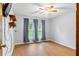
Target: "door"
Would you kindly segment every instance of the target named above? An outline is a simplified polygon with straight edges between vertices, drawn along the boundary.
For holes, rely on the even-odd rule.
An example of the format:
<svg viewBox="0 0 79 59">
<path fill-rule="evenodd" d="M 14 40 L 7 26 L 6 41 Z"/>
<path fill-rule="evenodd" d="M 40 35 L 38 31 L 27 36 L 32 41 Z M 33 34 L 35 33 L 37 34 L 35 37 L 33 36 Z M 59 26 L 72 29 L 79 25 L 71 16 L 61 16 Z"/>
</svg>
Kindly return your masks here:
<svg viewBox="0 0 79 59">
<path fill-rule="evenodd" d="M 8 3 L 4 5 L 0 3 L 0 26 L 1 24 L 0 28 L 1 26 L 0 30 L 0 34 L 1 38 L 0 39 L 1 39 L 0 44 L 0 55 L 5 56 L 11 56 L 12 55 L 12 51 L 13 47 L 12 49 L 13 45 L 13 42 L 12 44 L 13 41 L 12 42 L 13 39 L 13 28 L 10 28 L 9 23 L 10 19 L 8 15 L 5 16 L 3 15 L 6 14 L 1 12 L 5 12 L 4 9 L 6 9 L 6 5 L 10 6 L 9 7 L 8 6 L 9 10 L 6 12 L 9 14 L 9 12 L 10 8 L 11 8 L 11 4 Z M 5 7 L 4 8 L 4 6 L 5 6 Z"/>
<path fill-rule="evenodd" d="M 3 50 L 4 52 L 3 48 L 6 47 L 4 43 L 3 45 L 3 37 L 2 39 L 3 34 L 2 36 L 3 30 L 3 24 L 2 26 L 3 22 L 3 18 L 2 11 L 2 5 L 4 4 L 0 3 L 0 56 L 4 55 L 3 54 Z"/>
<path fill-rule="evenodd" d="M 5 51 L 4 48 L 6 47 L 5 43 L 4 43 L 4 34 L 3 34 L 4 33 L 3 27 L 5 26 L 3 25 L 4 24 L 3 21 L 0 22 L 0 56 L 4 55 L 4 53 L 3 53 Z M 3 20 L 3 19 L 2 19 Z"/>
<path fill-rule="evenodd" d="M 3 17 L 2 22 L 2 55 L 5 56 L 11 56 L 13 51 L 13 28 L 10 28 L 9 25 L 9 17 Z"/>
</svg>

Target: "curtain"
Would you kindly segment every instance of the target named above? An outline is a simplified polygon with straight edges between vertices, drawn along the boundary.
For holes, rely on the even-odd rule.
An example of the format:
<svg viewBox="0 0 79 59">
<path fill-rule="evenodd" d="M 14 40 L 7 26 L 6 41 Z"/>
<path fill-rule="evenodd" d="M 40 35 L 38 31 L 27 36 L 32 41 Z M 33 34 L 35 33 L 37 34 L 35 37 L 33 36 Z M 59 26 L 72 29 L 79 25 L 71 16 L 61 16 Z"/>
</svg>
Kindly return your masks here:
<svg viewBox="0 0 79 59">
<path fill-rule="evenodd" d="M 29 20 L 28 18 L 24 18 L 24 42 L 29 42 L 28 32 L 28 28 Z"/>
<path fill-rule="evenodd" d="M 45 31 L 45 20 L 42 20 L 42 40 L 46 40 Z"/>
<path fill-rule="evenodd" d="M 34 23 L 35 35 L 35 41 L 38 41 L 38 19 L 34 19 Z"/>
</svg>

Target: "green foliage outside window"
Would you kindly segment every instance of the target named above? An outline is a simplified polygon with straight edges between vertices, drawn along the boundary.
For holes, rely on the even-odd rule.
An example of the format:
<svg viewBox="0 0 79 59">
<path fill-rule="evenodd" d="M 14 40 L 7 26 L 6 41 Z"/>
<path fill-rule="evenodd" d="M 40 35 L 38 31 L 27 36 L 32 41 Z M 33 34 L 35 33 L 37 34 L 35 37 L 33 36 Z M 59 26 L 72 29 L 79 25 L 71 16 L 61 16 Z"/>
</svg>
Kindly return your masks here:
<svg viewBox="0 0 79 59">
<path fill-rule="evenodd" d="M 32 40 L 34 37 L 34 24 L 33 20 L 29 20 L 28 31 L 29 29 L 29 40 Z M 41 39 L 42 35 L 42 24 L 41 20 L 38 20 L 38 39 Z"/>
</svg>

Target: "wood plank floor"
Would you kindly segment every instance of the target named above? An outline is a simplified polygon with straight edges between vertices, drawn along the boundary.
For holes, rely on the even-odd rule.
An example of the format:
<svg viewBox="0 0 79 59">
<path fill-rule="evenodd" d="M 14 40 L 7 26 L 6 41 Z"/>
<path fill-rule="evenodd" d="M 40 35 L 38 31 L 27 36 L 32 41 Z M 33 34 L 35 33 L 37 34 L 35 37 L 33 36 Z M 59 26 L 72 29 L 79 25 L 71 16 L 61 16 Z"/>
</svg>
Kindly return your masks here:
<svg viewBox="0 0 79 59">
<path fill-rule="evenodd" d="M 0 56 L 2 56 L 2 49 L 0 47 Z M 1 41 L 0 44 L 1 46 Z"/>
<path fill-rule="evenodd" d="M 2 49 L 0 49 L 0 56 L 2 56 Z"/>
<path fill-rule="evenodd" d="M 76 51 L 74 50 L 63 46 L 53 42 L 43 42 L 41 43 L 28 44 L 20 45 L 15 46 L 15 48 L 13 52 L 13 56 L 75 56 L 76 55 Z"/>
</svg>

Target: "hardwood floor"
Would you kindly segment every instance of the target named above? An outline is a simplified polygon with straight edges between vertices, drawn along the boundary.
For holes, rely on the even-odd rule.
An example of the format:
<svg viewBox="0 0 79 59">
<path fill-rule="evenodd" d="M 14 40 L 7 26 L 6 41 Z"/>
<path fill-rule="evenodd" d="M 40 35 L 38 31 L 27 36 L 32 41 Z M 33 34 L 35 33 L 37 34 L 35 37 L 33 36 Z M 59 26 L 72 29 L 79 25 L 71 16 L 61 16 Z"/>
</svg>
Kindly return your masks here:
<svg viewBox="0 0 79 59">
<path fill-rule="evenodd" d="M 2 49 L 0 47 L 0 56 L 2 56 Z M 1 41 L 0 44 L 1 46 Z"/>
<path fill-rule="evenodd" d="M 2 56 L 2 50 L 0 48 L 0 56 Z"/>
<path fill-rule="evenodd" d="M 15 46 L 15 48 L 13 52 L 13 56 L 75 56 L 76 55 L 76 51 L 74 50 L 63 46 L 53 42 L 43 42 L 41 43 L 28 44 L 20 45 Z"/>
</svg>

